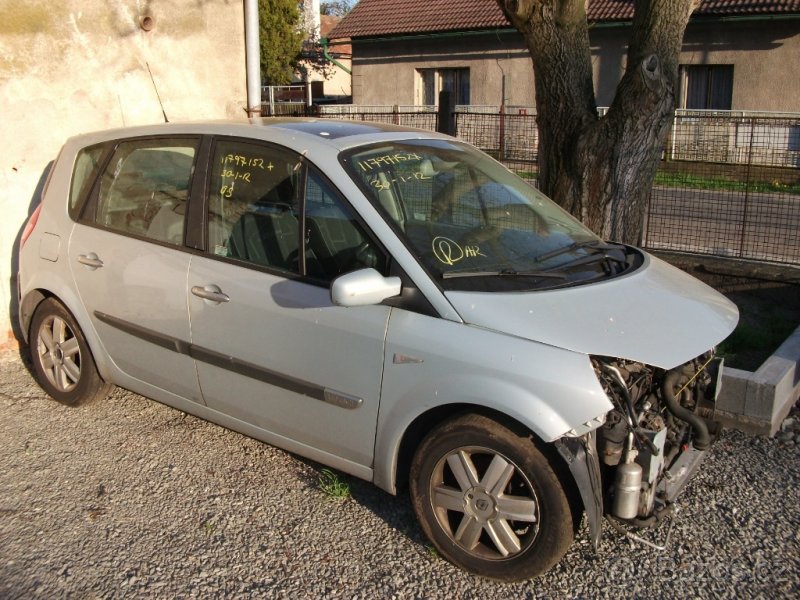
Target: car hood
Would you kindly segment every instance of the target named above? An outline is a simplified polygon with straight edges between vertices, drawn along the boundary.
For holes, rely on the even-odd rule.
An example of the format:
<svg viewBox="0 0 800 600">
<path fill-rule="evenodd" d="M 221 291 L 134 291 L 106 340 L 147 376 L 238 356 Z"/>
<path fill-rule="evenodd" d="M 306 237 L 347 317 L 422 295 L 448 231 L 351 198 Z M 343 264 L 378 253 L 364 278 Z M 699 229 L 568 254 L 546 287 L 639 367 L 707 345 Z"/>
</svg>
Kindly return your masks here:
<svg viewBox="0 0 800 600">
<path fill-rule="evenodd" d="M 732 302 L 708 286 L 680 270 L 646 253 L 644 264 L 633 273 L 610 280 L 568 288 L 520 293 L 446 292 L 446 296 L 464 321 L 468 323 L 581 353 L 616 357 L 640 362 L 667 369 L 680 365 L 706 351 L 727 337 L 734 329 L 738 320 L 738 310 Z"/>
</svg>

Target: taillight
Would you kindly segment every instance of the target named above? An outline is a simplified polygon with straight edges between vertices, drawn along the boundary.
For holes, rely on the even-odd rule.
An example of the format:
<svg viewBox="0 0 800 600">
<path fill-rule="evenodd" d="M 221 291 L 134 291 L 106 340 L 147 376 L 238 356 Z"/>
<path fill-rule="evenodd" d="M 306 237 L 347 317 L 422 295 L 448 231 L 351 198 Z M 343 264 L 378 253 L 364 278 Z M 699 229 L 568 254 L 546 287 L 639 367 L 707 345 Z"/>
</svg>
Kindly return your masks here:
<svg viewBox="0 0 800 600">
<path fill-rule="evenodd" d="M 41 202 L 36 208 L 29 218 L 22 233 L 20 240 L 19 246 L 21 250 L 25 243 L 31 235 L 36 225 L 42 208 Z"/>
</svg>

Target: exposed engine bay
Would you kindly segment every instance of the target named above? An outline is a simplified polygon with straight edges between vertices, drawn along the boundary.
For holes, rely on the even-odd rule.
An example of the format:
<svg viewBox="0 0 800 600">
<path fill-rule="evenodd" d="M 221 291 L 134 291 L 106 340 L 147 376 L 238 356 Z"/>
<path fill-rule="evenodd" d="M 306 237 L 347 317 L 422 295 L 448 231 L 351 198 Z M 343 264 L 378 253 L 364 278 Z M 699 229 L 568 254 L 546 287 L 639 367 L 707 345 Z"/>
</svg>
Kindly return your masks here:
<svg viewBox="0 0 800 600">
<path fill-rule="evenodd" d="M 674 500 L 688 481 L 720 431 L 720 427 L 713 419 L 721 362 L 711 351 L 671 370 L 659 369 L 635 362 L 594 356 L 592 364 L 603 387 L 615 408 L 607 414 L 605 423 L 597 430 L 597 452 L 600 463 L 604 511 L 610 518 L 638 528 L 654 526 L 670 514 Z"/>
</svg>

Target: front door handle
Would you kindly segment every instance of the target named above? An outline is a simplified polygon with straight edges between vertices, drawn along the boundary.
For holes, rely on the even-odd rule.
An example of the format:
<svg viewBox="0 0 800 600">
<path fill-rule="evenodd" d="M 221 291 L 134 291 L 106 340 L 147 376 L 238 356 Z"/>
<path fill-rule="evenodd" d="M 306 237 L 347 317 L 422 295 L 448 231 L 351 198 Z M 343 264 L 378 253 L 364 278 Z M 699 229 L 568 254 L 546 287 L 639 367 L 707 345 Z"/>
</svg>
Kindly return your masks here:
<svg viewBox="0 0 800 600">
<path fill-rule="evenodd" d="M 221 290 L 218 286 L 211 284 L 203 286 L 193 286 L 191 289 L 192 294 L 216 305 L 225 302 L 229 302 L 230 300 L 229 296 L 221 291 Z"/>
<path fill-rule="evenodd" d="M 88 267 L 92 270 L 96 270 L 98 268 L 103 267 L 104 264 L 94 252 L 91 252 L 87 254 L 82 254 L 78 256 L 78 262 Z"/>
</svg>

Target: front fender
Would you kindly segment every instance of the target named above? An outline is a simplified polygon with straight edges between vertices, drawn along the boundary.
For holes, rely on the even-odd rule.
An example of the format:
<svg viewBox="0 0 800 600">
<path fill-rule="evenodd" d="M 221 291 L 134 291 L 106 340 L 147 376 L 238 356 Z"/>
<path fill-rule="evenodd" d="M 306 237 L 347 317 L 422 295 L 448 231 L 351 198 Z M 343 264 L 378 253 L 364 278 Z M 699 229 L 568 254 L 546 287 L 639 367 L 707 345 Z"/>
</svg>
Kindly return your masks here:
<svg viewBox="0 0 800 600">
<path fill-rule="evenodd" d="M 374 483 L 394 494 L 400 448 L 406 431 L 419 416 L 441 407 L 469 404 L 489 408 L 521 423 L 545 442 L 553 442 L 574 429 L 608 412 L 612 407 L 594 373 L 588 356 L 465 324 L 397 310 L 392 312 L 388 329 L 381 404 L 376 437 Z"/>
</svg>

